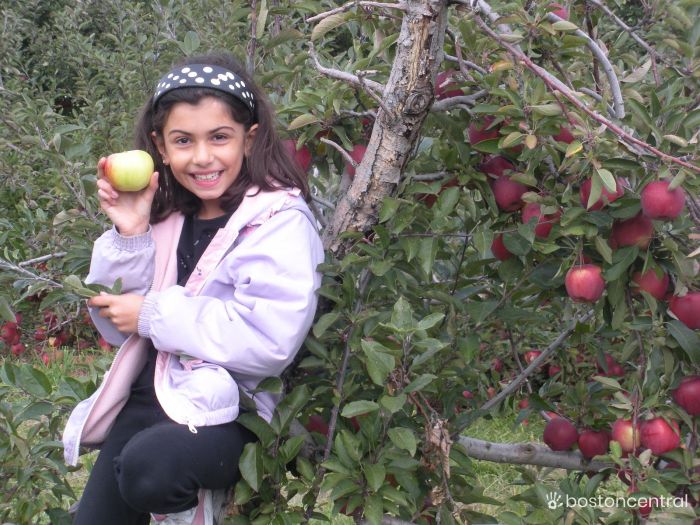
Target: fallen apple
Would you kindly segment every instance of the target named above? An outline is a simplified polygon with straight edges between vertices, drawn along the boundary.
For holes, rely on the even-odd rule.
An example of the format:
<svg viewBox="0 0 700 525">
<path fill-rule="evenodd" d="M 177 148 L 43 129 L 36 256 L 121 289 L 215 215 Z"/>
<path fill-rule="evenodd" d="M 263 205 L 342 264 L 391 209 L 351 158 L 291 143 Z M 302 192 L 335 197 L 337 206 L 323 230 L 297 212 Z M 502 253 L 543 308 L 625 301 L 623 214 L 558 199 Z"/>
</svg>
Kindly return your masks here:
<svg viewBox="0 0 700 525">
<path fill-rule="evenodd" d="M 104 172 L 106 177 L 110 183 L 116 190 L 130 192 L 139 191 L 147 187 L 154 171 L 154 163 L 150 154 L 142 150 L 133 150 L 112 154 L 107 157 L 104 167 Z"/>
</svg>

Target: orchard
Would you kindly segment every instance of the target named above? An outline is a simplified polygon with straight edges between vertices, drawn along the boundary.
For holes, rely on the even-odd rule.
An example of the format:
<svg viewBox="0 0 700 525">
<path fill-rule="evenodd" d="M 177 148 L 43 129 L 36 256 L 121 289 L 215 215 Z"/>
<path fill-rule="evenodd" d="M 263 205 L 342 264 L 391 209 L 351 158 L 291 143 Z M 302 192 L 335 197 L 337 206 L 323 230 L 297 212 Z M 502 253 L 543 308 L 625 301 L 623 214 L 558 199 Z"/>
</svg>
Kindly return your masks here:
<svg viewBox="0 0 700 525">
<path fill-rule="evenodd" d="M 113 354 L 86 318 L 85 298 L 100 291 L 84 284 L 93 241 L 109 225 L 99 210 L 94 184 L 98 158 L 133 149 L 133 127 L 140 104 L 162 69 L 181 56 L 224 48 L 239 56 L 273 100 L 290 160 L 307 171 L 313 190 L 312 204 L 327 252 L 317 320 L 295 362 L 282 377 L 265 380 L 258 388 L 286 394 L 270 423 L 249 412 L 239 418 L 260 440 L 246 446 L 226 523 L 305 523 L 312 519 L 383 523 L 570 523 L 583 524 L 700 523 L 700 457 L 697 418 L 700 414 L 700 157 L 700 5 L 693 1 L 611 2 L 576 0 L 565 2 L 435 0 L 320 2 L 274 0 L 181 2 L 10 0 L 3 2 L 0 77 L 0 201 L 2 205 L 0 271 L 0 449 L 0 519 L 4 523 L 70 523 L 69 507 L 78 499 L 90 456 L 72 473 L 63 463 L 59 435 L 69 409 L 95 389 Z M 538 433 L 529 442 L 476 438 L 473 430 L 506 421 L 514 433 L 527 424 Z M 478 474 L 484 462 L 514 473 L 513 492 L 493 492 Z M 600 497 L 639 502 L 631 505 L 567 505 Z"/>
</svg>

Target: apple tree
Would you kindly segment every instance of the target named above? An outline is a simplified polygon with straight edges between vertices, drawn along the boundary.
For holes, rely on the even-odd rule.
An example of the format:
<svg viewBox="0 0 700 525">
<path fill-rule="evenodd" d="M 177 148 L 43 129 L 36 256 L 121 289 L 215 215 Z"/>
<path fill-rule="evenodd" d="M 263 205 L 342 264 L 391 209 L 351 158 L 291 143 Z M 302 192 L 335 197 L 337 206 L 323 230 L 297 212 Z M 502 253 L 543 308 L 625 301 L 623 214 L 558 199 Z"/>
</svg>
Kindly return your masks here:
<svg viewBox="0 0 700 525">
<path fill-rule="evenodd" d="M 10 218 L 4 228 L 3 280 L 14 287 L 5 299 L 11 309 L 32 316 L 52 306 L 66 327 L 77 320 L 91 241 L 104 226 L 94 195 L 94 160 L 106 152 L 127 149 L 133 114 L 160 71 L 173 57 L 222 46 L 244 57 L 275 103 L 290 154 L 311 176 L 313 203 L 328 254 L 317 320 L 296 363 L 281 379 L 267 379 L 259 388 L 287 393 L 270 423 L 248 413 L 240 418 L 260 439 L 245 449 L 229 519 L 254 523 L 298 523 L 339 513 L 370 523 L 638 523 L 648 519 L 693 523 L 699 488 L 696 417 L 700 412 L 700 288 L 698 284 L 700 101 L 697 96 L 700 13 L 696 2 L 533 2 L 410 0 L 395 2 L 202 2 L 202 6 L 121 1 L 108 4 L 85 2 L 77 18 L 64 2 L 56 1 L 53 12 L 12 1 L 2 45 L 10 58 L 3 70 L 3 171 L 9 174 L 0 196 Z M 544 418 L 543 444 L 486 442 L 470 436 L 470 426 L 516 412 L 515 423 Z M 474 472 L 477 460 L 517 465 L 521 490 L 514 496 L 490 493 Z M 559 505 L 553 494 L 567 502 L 614 496 L 625 500 L 617 505 Z M 7 329 L 8 338 L 22 338 L 21 323 Z M 33 41 L 29 37 L 37 24 L 47 30 Z"/>
</svg>

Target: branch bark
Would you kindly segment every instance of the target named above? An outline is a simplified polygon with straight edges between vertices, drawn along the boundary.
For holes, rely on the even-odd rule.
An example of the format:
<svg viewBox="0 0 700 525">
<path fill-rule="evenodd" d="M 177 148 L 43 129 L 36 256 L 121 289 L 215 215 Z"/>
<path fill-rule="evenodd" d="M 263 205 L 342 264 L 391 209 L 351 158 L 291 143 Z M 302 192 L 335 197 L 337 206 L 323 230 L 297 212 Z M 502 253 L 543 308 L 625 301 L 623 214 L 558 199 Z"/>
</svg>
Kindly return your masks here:
<svg viewBox="0 0 700 525">
<path fill-rule="evenodd" d="M 340 234 L 347 231 L 365 231 L 377 222 L 378 209 L 383 199 L 394 191 L 419 135 L 420 129 L 431 107 L 434 97 L 433 85 L 437 70 L 442 60 L 447 13 L 447 4 L 445 0 L 411 0 L 404 4 L 405 11 L 397 44 L 397 51 L 390 75 L 383 93 L 383 106 L 378 110 L 377 119 L 363 160 L 358 167 L 352 185 L 338 204 L 332 221 L 324 232 L 324 247 L 340 259 L 349 247 L 348 241 L 341 238 Z"/>
</svg>

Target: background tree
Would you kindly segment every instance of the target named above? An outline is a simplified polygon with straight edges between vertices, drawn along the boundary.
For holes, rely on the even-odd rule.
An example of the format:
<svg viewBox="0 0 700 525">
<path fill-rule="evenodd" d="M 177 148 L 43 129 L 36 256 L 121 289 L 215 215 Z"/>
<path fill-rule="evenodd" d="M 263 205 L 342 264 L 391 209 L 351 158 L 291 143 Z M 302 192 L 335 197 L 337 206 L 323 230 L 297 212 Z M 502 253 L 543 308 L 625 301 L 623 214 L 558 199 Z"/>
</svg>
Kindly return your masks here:
<svg viewBox="0 0 700 525">
<path fill-rule="evenodd" d="M 309 170 L 328 257 L 318 319 L 297 362 L 284 379 L 267 381 L 259 387 L 288 393 L 270 424 L 246 413 L 242 419 L 261 439 L 246 448 L 234 497 L 236 521 L 295 523 L 327 516 L 323 506 L 368 522 L 631 523 L 650 517 L 691 524 L 698 495 L 696 381 L 700 359 L 698 267 L 698 69 L 699 7 L 692 2 L 610 3 L 587 0 L 566 3 L 411 0 L 399 2 L 177 2 L 10 1 L 3 5 L 0 99 L 1 185 L 4 301 L 1 442 L 8 458 L 0 517 L 24 523 L 43 513 L 59 524 L 73 493 L 55 441 L 67 408 L 92 390 L 104 365 L 79 364 L 75 378 L 55 378 L 31 360 L 36 353 L 46 362 L 96 340 L 81 308 L 91 243 L 105 226 L 94 195 L 94 163 L 101 154 L 130 148 L 134 114 L 162 68 L 181 55 L 224 47 L 242 56 L 271 94 L 295 158 Z M 488 443 L 468 437 L 470 424 L 515 410 L 518 423 L 539 413 L 548 421 L 541 445 Z M 473 473 L 476 459 L 522 465 L 522 491 L 513 498 L 487 494 Z M 685 498 L 686 507 L 559 506 L 548 494 L 578 498 L 602 495 Z"/>
</svg>

